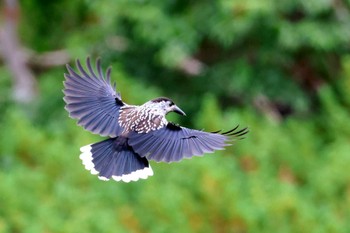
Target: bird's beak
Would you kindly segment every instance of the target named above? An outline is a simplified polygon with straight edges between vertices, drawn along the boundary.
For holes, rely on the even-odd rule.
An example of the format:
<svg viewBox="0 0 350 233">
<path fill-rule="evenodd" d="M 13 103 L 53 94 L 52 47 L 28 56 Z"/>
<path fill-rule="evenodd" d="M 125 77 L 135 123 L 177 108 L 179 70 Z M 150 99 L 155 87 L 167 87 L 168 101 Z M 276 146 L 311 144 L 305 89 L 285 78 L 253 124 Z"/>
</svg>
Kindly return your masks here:
<svg viewBox="0 0 350 233">
<path fill-rule="evenodd" d="M 173 110 L 174 112 L 184 116 L 186 116 L 185 112 L 181 110 L 178 106 L 174 105 Z"/>
</svg>

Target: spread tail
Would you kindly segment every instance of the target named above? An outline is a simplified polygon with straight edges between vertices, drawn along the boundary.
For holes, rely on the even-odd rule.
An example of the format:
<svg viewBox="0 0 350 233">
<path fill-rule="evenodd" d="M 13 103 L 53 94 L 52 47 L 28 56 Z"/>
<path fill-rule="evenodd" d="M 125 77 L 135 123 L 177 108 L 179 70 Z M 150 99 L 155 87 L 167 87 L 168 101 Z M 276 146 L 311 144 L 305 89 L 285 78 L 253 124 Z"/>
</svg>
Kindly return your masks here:
<svg viewBox="0 0 350 233">
<path fill-rule="evenodd" d="M 140 157 L 127 143 L 125 138 L 118 137 L 116 138 L 112 138 L 96 143 L 84 146 L 80 148 L 81 152 L 80 159 L 82 160 L 84 167 L 92 173 L 90 174 L 98 175 L 98 178 L 106 181 L 112 179 L 125 182 L 136 181 L 140 179 L 145 179 L 153 175 L 153 171 L 149 164 L 148 160 L 144 157 Z"/>
</svg>

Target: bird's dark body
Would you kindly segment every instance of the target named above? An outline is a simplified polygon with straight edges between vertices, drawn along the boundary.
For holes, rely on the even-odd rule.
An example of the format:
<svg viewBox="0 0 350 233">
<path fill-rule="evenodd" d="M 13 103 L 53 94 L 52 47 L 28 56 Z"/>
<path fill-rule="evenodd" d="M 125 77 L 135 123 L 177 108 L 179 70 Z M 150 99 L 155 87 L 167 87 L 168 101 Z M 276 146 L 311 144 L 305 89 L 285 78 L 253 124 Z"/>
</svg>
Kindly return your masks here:
<svg viewBox="0 0 350 233">
<path fill-rule="evenodd" d="M 93 174 L 98 174 L 100 179 L 105 180 L 113 179 L 126 182 L 144 179 L 154 174 L 147 160 L 153 160 L 159 162 L 172 162 L 179 161 L 184 158 L 189 158 L 222 149 L 231 141 L 242 136 L 247 133 L 247 128 L 238 131 L 238 127 L 223 133 L 219 131 L 211 133 L 185 128 L 169 122 L 165 118 L 166 114 L 173 111 L 183 115 L 186 114 L 167 97 L 161 97 L 151 100 L 140 106 L 126 104 L 122 100 L 120 94 L 115 92 L 116 84 L 112 85 L 110 81 L 111 70 L 108 69 L 105 78 L 98 59 L 97 64 L 97 74 L 93 69 L 88 58 L 87 63 L 88 73 L 77 60 L 77 64 L 80 74 L 76 73 L 71 67 L 67 66 L 69 73 L 65 75 L 64 89 L 66 108 L 72 118 L 77 119 L 79 125 L 92 132 L 109 138 L 100 142 L 82 147 L 80 156 L 86 169 Z"/>
</svg>

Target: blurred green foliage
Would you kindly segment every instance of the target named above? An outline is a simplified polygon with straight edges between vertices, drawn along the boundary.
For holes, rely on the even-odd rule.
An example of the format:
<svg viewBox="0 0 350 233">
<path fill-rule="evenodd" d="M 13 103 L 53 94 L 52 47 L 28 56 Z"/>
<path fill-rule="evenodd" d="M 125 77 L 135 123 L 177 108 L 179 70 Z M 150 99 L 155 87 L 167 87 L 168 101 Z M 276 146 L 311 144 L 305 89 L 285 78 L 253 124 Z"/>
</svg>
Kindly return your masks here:
<svg viewBox="0 0 350 233">
<path fill-rule="evenodd" d="M 152 163 L 155 175 L 147 180 L 129 184 L 100 181 L 85 170 L 79 159 L 79 147 L 103 139 L 85 131 L 69 118 L 64 109 L 62 89 L 64 67 L 43 71 L 38 74 L 40 97 L 33 105 L 23 106 L 13 103 L 10 98 L 11 75 L 4 65 L 0 69 L 0 232 L 211 232 L 319 232 L 350 232 L 350 151 L 350 128 L 349 123 L 350 91 L 350 5 L 349 1 L 303 0 L 190 1 L 88 0 L 66 1 L 21 0 L 20 38 L 26 46 L 38 51 L 66 49 L 73 58 L 102 57 L 103 66 L 113 65 L 112 75 L 126 103 L 142 104 L 145 100 L 164 95 L 170 97 L 189 115 L 185 118 L 169 115 L 170 119 L 186 126 L 209 130 L 228 129 L 238 123 L 251 129 L 247 138 L 221 152 L 172 164 Z M 186 73 L 181 65 L 190 58 L 202 62 L 200 72 L 193 74 Z M 261 95 L 267 100 L 267 107 L 259 102 Z"/>
</svg>

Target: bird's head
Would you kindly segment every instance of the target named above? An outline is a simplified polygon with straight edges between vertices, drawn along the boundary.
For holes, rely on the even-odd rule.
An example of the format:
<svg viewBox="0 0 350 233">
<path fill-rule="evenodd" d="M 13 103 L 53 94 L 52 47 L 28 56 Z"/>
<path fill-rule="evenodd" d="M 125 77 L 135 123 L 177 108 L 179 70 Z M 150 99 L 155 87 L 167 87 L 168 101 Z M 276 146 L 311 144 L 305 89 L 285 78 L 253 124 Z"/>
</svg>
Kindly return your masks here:
<svg viewBox="0 0 350 233">
<path fill-rule="evenodd" d="M 163 112 L 165 114 L 169 113 L 170 112 L 174 112 L 184 116 L 186 116 L 185 112 L 178 107 L 172 100 L 166 97 L 159 97 L 149 101 L 149 102 L 147 103 L 152 105 L 152 107 L 157 108 Z"/>
</svg>

